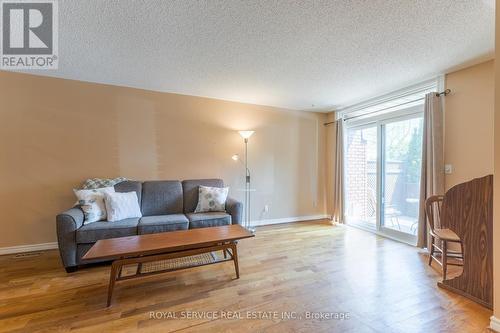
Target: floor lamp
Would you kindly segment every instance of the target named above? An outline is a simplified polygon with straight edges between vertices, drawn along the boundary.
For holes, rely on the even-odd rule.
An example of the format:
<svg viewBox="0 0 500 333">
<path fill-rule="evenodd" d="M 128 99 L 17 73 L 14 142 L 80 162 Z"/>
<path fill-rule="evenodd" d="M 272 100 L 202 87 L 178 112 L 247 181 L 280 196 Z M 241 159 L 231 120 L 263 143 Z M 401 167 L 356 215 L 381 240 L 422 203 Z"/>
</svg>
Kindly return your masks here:
<svg viewBox="0 0 500 333">
<path fill-rule="evenodd" d="M 244 188 L 245 196 L 245 221 L 244 223 L 246 228 L 252 232 L 255 232 L 255 229 L 250 226 L 251 217 L 250 219 L 250 193 L 252 190 L 250 186 L 251 179 L 251 175 L 248 166 L 248 141 L 254 132 L 255 131 L 246 131 L 239 131 L 240 136 L 244 139 L 245 147 L 245 156 L 244 160 L 245 174 L 245 190 Z M 238 155 L 233 155 L 233 160 L 238 160 L 241 162 Z"/>
</svg>

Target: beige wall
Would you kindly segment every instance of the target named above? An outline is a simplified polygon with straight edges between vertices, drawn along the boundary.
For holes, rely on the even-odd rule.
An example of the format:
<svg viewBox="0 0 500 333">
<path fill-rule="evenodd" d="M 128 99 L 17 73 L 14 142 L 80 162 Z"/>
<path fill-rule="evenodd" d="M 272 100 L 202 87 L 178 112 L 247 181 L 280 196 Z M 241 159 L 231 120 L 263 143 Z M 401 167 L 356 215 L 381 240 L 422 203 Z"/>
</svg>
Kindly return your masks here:
<svg viewBox="0 0 500 333">
<path fill-rule="evenodd" d="M 222 177 L 230 187 L 230 194 L 242 200 L 244 194 L 237 190 L 244 187 L 244 169 L 230 158 L 235 153 L 244 154 L 244 144 L 236 129 L 252 129 L 256 131 L 249 144 L 249 161 L 252 172 L 253 187 L 258 189 L 252 199 L 252 212 L 254 220 L 316 215 L 325 215 L 325 141 L 325 114 L 302 112 L 194 97 L 5 72 L 0 72 L 0 185 L 1 236 L 0 247 L 51 242 L 55 241 L 55 215 L 74 204 L 72 189 L 88 177 L 111 177 L 122 176 L 134 179 L 181 179 L 211 177 Z M 265 215 L 263 209 L 267 203 L 271 210 Z"/>
<path fill-rule="evenodd" d="M 446 88 L 451 89 L 452 93 L 445 98 L 445 163 L 453 165 L 453 174 L 446 174 L 445 181 L 446 189 L 463 182 L 479 177 L 493 173 L 493 134 L 494 128 L 493 124 L 494 104 L 494 60 L 482 63 L 446 75 Z"/>
</svg>

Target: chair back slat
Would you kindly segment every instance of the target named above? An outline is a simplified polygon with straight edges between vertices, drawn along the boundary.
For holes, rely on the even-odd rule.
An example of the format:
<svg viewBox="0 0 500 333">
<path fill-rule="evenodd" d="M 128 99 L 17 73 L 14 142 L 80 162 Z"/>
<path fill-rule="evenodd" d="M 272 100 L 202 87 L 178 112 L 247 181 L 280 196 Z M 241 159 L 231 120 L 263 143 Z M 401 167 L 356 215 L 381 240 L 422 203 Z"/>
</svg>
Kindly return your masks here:
<svg viewBox="0 0 500 333">
<path fill-rule="evenodd" d="M 433 232 L 437 228 L 441 227 L 440 223 L 441 209 L 444 198 L 444 196 L 440 195 L 435 195 L 426 199 L 425 206 L 426 210 L 426 214 L 429 222 L 430 228 Z"/>
</svg>

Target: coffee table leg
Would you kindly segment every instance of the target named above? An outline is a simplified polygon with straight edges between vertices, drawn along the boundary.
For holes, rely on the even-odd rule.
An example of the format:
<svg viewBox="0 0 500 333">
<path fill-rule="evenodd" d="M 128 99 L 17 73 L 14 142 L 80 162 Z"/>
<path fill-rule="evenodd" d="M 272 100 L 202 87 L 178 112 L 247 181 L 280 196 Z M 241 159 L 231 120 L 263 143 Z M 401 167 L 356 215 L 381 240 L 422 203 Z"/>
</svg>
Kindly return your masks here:
<svg viewBox="0 0 500 333">
<path fill-rule="evenodd" d="M 116 281 L 117 275 L 121 268 L 121 264 L 120 264 L 116 261 L 115 260 L 112 264 L 110 274 L 110 278 L 108 290 L 107 307 L 111 306 L 111 302 L 114 286 Z"/>
<path fill-rule="evenodd" d="M 231 245 L 232 253 L 232 258 L 234 263 L 236 275 L 236 278 L 239 279 L 239 269 L 238 262 L 237 249 L 237 245 L 236 243 L 232 243 Z"/>
</svg>

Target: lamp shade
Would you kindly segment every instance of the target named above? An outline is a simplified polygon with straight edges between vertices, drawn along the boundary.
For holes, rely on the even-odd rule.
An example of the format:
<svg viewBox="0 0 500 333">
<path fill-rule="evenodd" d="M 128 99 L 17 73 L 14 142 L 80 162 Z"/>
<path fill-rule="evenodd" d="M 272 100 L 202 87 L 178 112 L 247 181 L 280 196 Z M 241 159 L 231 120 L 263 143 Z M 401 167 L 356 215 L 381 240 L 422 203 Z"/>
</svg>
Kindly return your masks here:
<svg viewBox="0 0 500 333">
<path fill-rule="evenodd" d="M 239 131 L 240 136 L 245 139 L 249 139 L 247 138 L 251 137 L 254 132 L 255 131 L 248 130 L 244 130 L 246 131 Z"/>
</svg>

